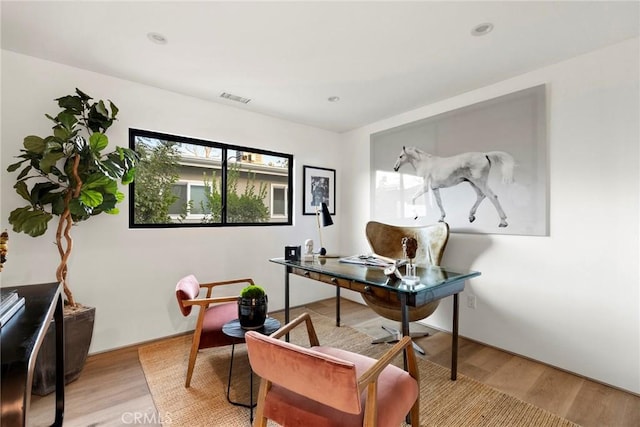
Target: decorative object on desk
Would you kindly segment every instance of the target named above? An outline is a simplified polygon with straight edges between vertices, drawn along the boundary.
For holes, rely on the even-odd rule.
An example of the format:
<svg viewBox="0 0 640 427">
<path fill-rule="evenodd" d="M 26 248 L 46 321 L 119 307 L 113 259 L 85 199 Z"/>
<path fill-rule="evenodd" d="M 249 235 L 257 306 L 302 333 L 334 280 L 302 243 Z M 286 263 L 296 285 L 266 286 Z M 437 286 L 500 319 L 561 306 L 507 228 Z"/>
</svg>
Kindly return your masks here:
<svg viewBox="0 0 640 427">
<path fill-rule="evenodd" d="M 118 214 L 117 204 L 125 199 L 124 193 L 120 192 L 118 184 L 127 185 L 133 181 L 138 156 L 132 149 L 117 147 L 109 153 L 104 152 L 109 142 L 106 131 L 115 122 L 119 109 L 110 101 L 93 101 L 90 96 L 76 88 L 74 94 L 55 99 L 61 111 L 52 116 L 44 115 L 54 123 L 52 135 L 42 137 L 31 135 L 24 137 L 23 148 L 17 157 L 19 161 L 7 167 L 8 172 L 19 172 L 14 187 L 17 193 L 27 202 L 25 206 L 14 209 L 8 217 L 14 231 L 36 237 L 44 235 L 52 218 L 59 216 L 55 240 L 60 259 L 56 272 L 56 281 L 62 283 L 67 302 L 65 312 L 76 310 L 87 310 L 75 302 L 67 280 L 68 267 L 67 262 L 71 254 L 73 243 L 70 232 L 73 225 L 103 213 Z M 72 352 L 88 350 L 93 333 L 83 337 L 88 343 L 71 342 L 68 338 L 79 339 L 79 334 L 70 331 L 65 333 L 66 375 L 67 382 L 77 378 L 86 360 L 86 353 L 78 358 L 68 356 Z M 96 270 L 108 264 L 108 259 L 92 258 Z M 93 330 L 93 315 L 83 317 L 92 323 L 89 330 Z M 82 366 L 72 366 L 72 360 L 82 360 Z M 34 385 L 38 380 L 38 361 Z M 53 390 L 54 383 L 45 388 Z M 41 350 L 39 360 L 44 362 Z M 89 313 L 94 313 L 94 309 L 89 307 Z M 27 182 L 33 183 L 30 189 Z"/>
<path fill-rule="evenodd" d="M 335 215 L 336 199 L 336 171 L 333 169 L 309 166 L 303 166 L 303 215 L 317 215 L 317 212 L 321 207 L 322 202 L 326 204 L 331 215 Z"/>
<path fill-rule="evenodd" d="M 405 266 L 405 276 L 401 278 L 406 284 L 412 285 L 418 283 L 420 278 L 416 275 L 416 267 L 413 261 L 416 255 L 418 247 L 418 243 L 416 239 L 412 237 L 408 237 L 404 236 L 401 240 L 403 251 L 404 258 L 408 260 Z"/>
<path fill-rule="evenodd" d="M 262 287 L 255 285 L 249 285 L 242 290 L 238 299 L 238 316 L 242 328 L 247 330 L 258 329 L 262 327 L 266 319 L 268 310 L 268 298 L 265 291 Z"/>
<path fill-rule="evenodd" d="M 316 214 L 320 244 L 319 255 L 323 256 L 327 254 L 327 252 L 323 244 L 321 229 L 325 227 L 333 225 L 333 221 L 329 212 L 327 205 L 323 202 L 321 205 L 321 209 L 317 210 Z"/>
<path fill-rule="evenodd" d="M 8 243 L 9 238 L 7 230 L 6 229 L 1 233 L 0 234 L 0 272 L 2 271 L 4 263 L 5 263 L 7 259 L 8 247 Z"/>
<path fill-rule="evenodd" d="M 301 260 L 306 262 L 313 261 L 314 259 L 313 249 L 314 247 L 314 243 L 312 239 L 306 239 L 304 243 L 305 251 L 301 258 Z"/>
<path fill-rule="evenodd" d="M 300 261 L 301 251 L 301 246 L 285 246 L 285 258 L 286 260 L 295 261 Z"/>
</svg>

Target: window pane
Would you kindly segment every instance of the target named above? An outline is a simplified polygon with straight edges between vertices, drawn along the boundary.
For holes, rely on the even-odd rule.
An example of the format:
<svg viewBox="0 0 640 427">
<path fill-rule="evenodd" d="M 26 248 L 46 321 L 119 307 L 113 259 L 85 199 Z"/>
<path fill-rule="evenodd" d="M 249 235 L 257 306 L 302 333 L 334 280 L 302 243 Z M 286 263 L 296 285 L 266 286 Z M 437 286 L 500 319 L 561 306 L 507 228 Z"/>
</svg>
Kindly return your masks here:
<svg viewBox="0 0 640 427">
<path fill-rule="evenodd" d="M 187 203 L 187 184 L 174 184 L 171 188 L 172 193 L 177 196 L 177 200 L 171 204 L 167 212 L 172 215 L 179 215 L 183 213 L 183 210 Z"/>
<path fill-rule="evenodd" d="M 288 192 L 292 185 L 292 170 L 293 156 L 252 148 L 238 147 L 220 143 L 130 129 L 130 145 L 142 157 L 133 186 L 132 197 L 134 201 L 130 218 L 130 227 L 143 227 L 150 224 L 178 226 L 209 225 L 247 225 L 274 224 L 291 225 L 292 202 Z M 222 188 L 223 181 L 227 185 Z"/>
<path fill-rule="evenodd" d="M 272 216 L 281 216 L 286 215 L 286 188 L 282 187 L 273 187 L 272 208 Z"/>
</svg>

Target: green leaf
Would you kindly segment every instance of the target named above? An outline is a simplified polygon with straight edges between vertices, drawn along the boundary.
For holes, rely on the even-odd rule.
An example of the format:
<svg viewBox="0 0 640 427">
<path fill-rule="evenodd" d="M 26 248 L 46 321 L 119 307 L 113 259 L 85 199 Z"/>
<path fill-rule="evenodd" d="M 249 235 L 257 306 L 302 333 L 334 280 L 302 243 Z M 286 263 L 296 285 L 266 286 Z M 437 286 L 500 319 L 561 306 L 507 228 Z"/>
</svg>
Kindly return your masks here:
<svg viewBox="0 0 640 427">
<path fill-rule="evenodd" d="M 123 176 L 121 181 L 123 185 L 127 185 L 133 182 L 135 177 L 135 168 L 131 168 L 133 169 L 129 169 Z"/>
<path fill-rule="evenodd" d="M 123 169 L 120 165 L 113 161 L 109 159 L 99 162 L 98 161 L 97 165 L 100 170 L 111 178 L 114 179 L 120 179 L 124 173 Z"/>
<path fill-rule="evenodd" d="M 102 186 L 101 190 L 106 196 L 106 194 L 110 194 L 114 195 L 118 193 L 118 184 L 116 180 L 108 180 L 110 181 L 106 184 Z"/>
<path fill-rule="evenodd" d="M 62 152 L 48 152 L 45 156 L 40 162 L 40 168 L 44 173 L 48 174 L 51 172 L 51 168 L 56 165 L 59 160 L 65 156 Z"/>
<path fill-rule="evenodd" d="M 119 111 L 119 110 L 115 104 L 109 100 L 109 102 L 112 113 L 111 117 L 115 119 Z"/>
<path fill-rule="evenodd" d="M 69 130 L 63 127 L 59 126 L 54 128 L 54 136 L 59 139 L 63 141 L 69 139 L 70 135 L 70 134 Z"/>
<path fill-rule="evenodd" d="M 25 159 L 13 164 L 12 164 L 7 167 L 7 171 L 9 172 L 13 172 L 17 170 L 26 160 L 27 159 Z M 18 179 L 20 179 L 19 177 Z"/>
<path fill-rule="evenodd" d="M 82 100 L 86 102 L 87 101 L 91 100 L 92 98 L 88 95 L 83 92 L 77 88 L 75 90 L 77 94 Z"/>
<path fill-rule="evenodd" d="M 16 190 L 17 194 L 18 194 L 24 199 L 31 203 L 31 197 L 26 184 L 23 180 L 17 182 L 16 183 L 13 188 Z"/>
<path fill-rule="evenodd" d="M 55 99 L 58 103 L 59 107 L 64 108 L 62 109 L 69 110 L 75 114 L 79 114 L 83 111 L 83 106 L 81 97 L 77 96 L 69 95 Z"/>
<path fill-rule="evenodd" d="M 33 206 L 34 205 L 42 204 L 42 199 L 46 197 L 46 195 L 52 191 L 59 189 L 60 185 L 49 182 L 41 182 L 35 184 L 32 189 L 30 195 L 30 200 Z"/>
<path fill-rule="evenodd" d="M 119 214 L 120 210 L 117 208 L 112 208 L 114 209 L 106 210 L 105 209 L 105 213 L 113 215 L 115 215 Z"/>
<path fill-rule="evenodd" d="M 100 99 L 96 106 L 96 111 L 107 118 L 109 118 L 109 114 L 103 101 L 101 100 Z"/>
<path fill-rule="evenodd" d="M 52 214 L 60 216 L 64 212 L 65 208 L 64 193 L 51 193 L 54 194 L 59 194 L 60 196 L 54 199 L 51 203 L 51 212 Z"/>
<path fill-rule="evenodd" d="M 117 203 L 119 203 L 123 201 L 125 197 L 124 193 L 120 192 L 118 192 L 117 191 L 116 196 Z"/>
<path fill-rule="evenodd" d="M 103 201 L 103 194 L 97 191 L 93 190 L 86 189 L 88 190 L 83 189 L 80 194 L 80 200 L 86 205 L 92 208 L 99 206 Z"/>
<path fill-rule="evenodd" d="M 108 138 L 105 134 L 98 132 L 94 132 L 90 137 L 89 141 L 91 149 L 95 152 L 99 152 L 106 148 L 108 144 Z"/>
<path fill-rule="evenodd" d="M 30 151 L 38 154 L 42 154 L 44 152 L 46 145 L 43 139 L 37 136 L 31 135 L 24 138 L 23 144 L 27 151 Z"/>
<path fill-rule="evenodd" d="M 92 212 L 92 208 L 88 206 L 81 202 L 80 198 L 70 200 L 69 207 L 70 211 L 74 217 L 82 220 L 86 219 L 90 216 Z"/>
<path fill-rule="evenodd" d="M 29 173 L 33 166 L 27 165 L 20 173 L 17 178 L 17 180 L 21 180 L 22 179 Z"/>
<path fill-rule="evenodd" d="M 94 189 L 100 187 L 106 186 L 114 181 L 108 177 L 98 173 L 94 173 L 89 176 L 83 183 L 83 189 Z"/>
<path fill-rule="evenodd" d="M 74 127 L 77 123 L 78 122 L 76 115 L 66 110 L 57 115 L 56 118 L 61 125 L 65 127 L 68 131 L 73 131 Z"/>
<path fill-rule="evenodd" d="M 13 231 L 18 232 L 22 232 L 34 237 L 42 235 L 46 232 L 48 223 L 52 218 L 51 214 L 38 210 L 34 210 L 31 206 L 16 209 L 10 213 L 9 221 L 13 226 Z"/>
</svg>

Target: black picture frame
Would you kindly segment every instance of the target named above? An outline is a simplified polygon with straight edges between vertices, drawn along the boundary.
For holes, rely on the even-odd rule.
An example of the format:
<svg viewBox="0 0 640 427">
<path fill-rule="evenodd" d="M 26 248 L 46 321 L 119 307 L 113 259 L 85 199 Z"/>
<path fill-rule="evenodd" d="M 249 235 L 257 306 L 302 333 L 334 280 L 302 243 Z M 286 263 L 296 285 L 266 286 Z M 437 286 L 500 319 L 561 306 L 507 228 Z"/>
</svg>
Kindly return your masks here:
<svg viewBox="0 0 640 427">
<path fill-rule="evenodd" d="M 322 202 L 326 203 L 331 215 L 335 215 L 336 210 L 336 170 L 334 169 L 304 165 L 303 168 L 303 215 L 316 215 L 316 209 L 320 209 L 320 205 Z"/>
</svg>

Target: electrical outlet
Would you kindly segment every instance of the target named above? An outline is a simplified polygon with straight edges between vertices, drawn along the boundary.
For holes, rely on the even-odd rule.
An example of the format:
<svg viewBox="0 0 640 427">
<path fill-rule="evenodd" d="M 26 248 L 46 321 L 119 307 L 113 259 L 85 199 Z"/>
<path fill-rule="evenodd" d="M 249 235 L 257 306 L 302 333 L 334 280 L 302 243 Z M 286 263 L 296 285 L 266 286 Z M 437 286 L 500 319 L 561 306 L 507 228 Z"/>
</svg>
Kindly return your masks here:
<svg viewBox="0 0 640 427">
<path fill-rule="evenodd" d="M 476 296 L 474 295 L 467 295 L 467 307 L 474 309 L 476 308 Z"/>
</svg>

